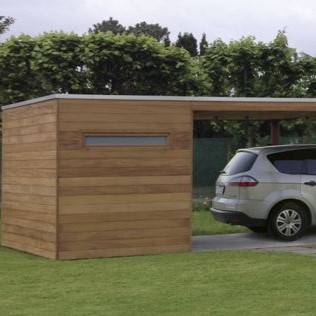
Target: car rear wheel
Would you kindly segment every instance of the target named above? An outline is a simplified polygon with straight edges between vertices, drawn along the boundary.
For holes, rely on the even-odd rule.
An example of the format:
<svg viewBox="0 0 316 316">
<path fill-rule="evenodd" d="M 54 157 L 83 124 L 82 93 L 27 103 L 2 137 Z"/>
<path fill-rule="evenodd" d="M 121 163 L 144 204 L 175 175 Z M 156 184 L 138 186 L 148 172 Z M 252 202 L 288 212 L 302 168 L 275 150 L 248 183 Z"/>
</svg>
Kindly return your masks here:
<svg viewBox="0 0 316 316">
<path fill-rule="evenodd" d="M 308 226 L 308 216 L 306 208 L 296 203 L 292 202 L 287 202 L 277 207 L 272 214 L 269 220 L 269 224 L 268 226 L 270 234 L 279 239 L 286 241 L 292 241 L 297 239 L 301 237 Z"/>
</svg>

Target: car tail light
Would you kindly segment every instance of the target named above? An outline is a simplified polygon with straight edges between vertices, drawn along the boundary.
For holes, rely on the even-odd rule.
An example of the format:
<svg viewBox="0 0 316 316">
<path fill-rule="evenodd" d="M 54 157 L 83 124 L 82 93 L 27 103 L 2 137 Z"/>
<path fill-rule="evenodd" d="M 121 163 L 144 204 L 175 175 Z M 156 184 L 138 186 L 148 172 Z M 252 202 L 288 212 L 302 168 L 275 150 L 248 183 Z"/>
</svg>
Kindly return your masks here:
<svg viewBox="0 0 316 316">
<path fill-rule="evenodd" d="M 248 176 L 239 176 L 241 177 L 236 177 L 230 180 L 228 184 L 230 186 L 247 187 L 252 187 L 257 185 L 258 183 L 258 181 L 252 177 Z"/>
</svg>

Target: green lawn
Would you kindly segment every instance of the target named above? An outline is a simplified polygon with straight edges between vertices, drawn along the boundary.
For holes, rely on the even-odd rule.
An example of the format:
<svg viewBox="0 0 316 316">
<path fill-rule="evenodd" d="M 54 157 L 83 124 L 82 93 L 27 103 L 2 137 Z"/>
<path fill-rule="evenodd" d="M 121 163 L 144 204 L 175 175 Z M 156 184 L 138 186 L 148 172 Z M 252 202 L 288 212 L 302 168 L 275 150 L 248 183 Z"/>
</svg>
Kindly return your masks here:
<svg viewBox="0 0 316 316">
<path fill-rule="evenodd" d="M 0 315 L 8 316 L 19 315 L 45 316 L 56 315 L 94 316 L 99 315 L 132 315 L 199 315 L 204 316 L 225 315 L 315 315 L 316 305 L 315 293 L 316 275 L 316 258 L 291 254 L 248 251 L 239 252 L 235 251 L 176 254 L 88 260 L 64 261 L 58 262 L 0 247 Z M 209 214 L 205 212 L 194 212 L 194 219 L 198 218 L 202 222 Z"/>
<path fill-rule="evenodd" d="M 85 315 L 125 315 L 234 315 L 315 315 L 316 305 L 315 295 L 316 273 L 316 258 L 283 253 L 231 252 L 195 253 L 137 257 L 59 262 L 45 259 L 11 250 L 0 248 L 0 315 L 8 316 L 15 315 Z"/>
</svg>

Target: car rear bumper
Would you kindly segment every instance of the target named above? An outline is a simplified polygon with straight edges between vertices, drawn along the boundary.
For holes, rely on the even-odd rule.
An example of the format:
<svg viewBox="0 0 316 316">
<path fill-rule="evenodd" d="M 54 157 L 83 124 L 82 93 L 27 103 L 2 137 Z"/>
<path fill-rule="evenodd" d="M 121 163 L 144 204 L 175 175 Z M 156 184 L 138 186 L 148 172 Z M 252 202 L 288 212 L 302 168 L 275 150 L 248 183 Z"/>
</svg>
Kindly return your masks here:
<svg viewBox="0 0 316 316">
<path fill-rule="evenodd" d="M 219 210 L 214 208 L 210 208 L 211 212 L 213 216 L 216 220 L 234 225 L 238 225 L 250 227 L 262 227 L 266 226 L 266 220 L 253 218 L 241 212 L 237 211 L 233 211 Z"/>
</svg>

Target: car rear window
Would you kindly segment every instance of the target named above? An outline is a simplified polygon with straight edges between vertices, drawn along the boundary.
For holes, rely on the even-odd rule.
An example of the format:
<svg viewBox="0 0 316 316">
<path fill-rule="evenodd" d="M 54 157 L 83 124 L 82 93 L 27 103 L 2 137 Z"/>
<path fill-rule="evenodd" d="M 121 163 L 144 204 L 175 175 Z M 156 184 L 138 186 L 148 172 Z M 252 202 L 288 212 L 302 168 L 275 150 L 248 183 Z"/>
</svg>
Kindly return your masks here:
<svg viewBox="0 0 316 316">
<path fill-rule="evenodd" d="M 225 175 L 232 175 L 248 171 L 251 169 L 257 157 L 257 155 L 253 153 L 245 151 L 239 151 L 241 152 L 237 152 L 227 165 L 224 170 Z"/>
</svg>

